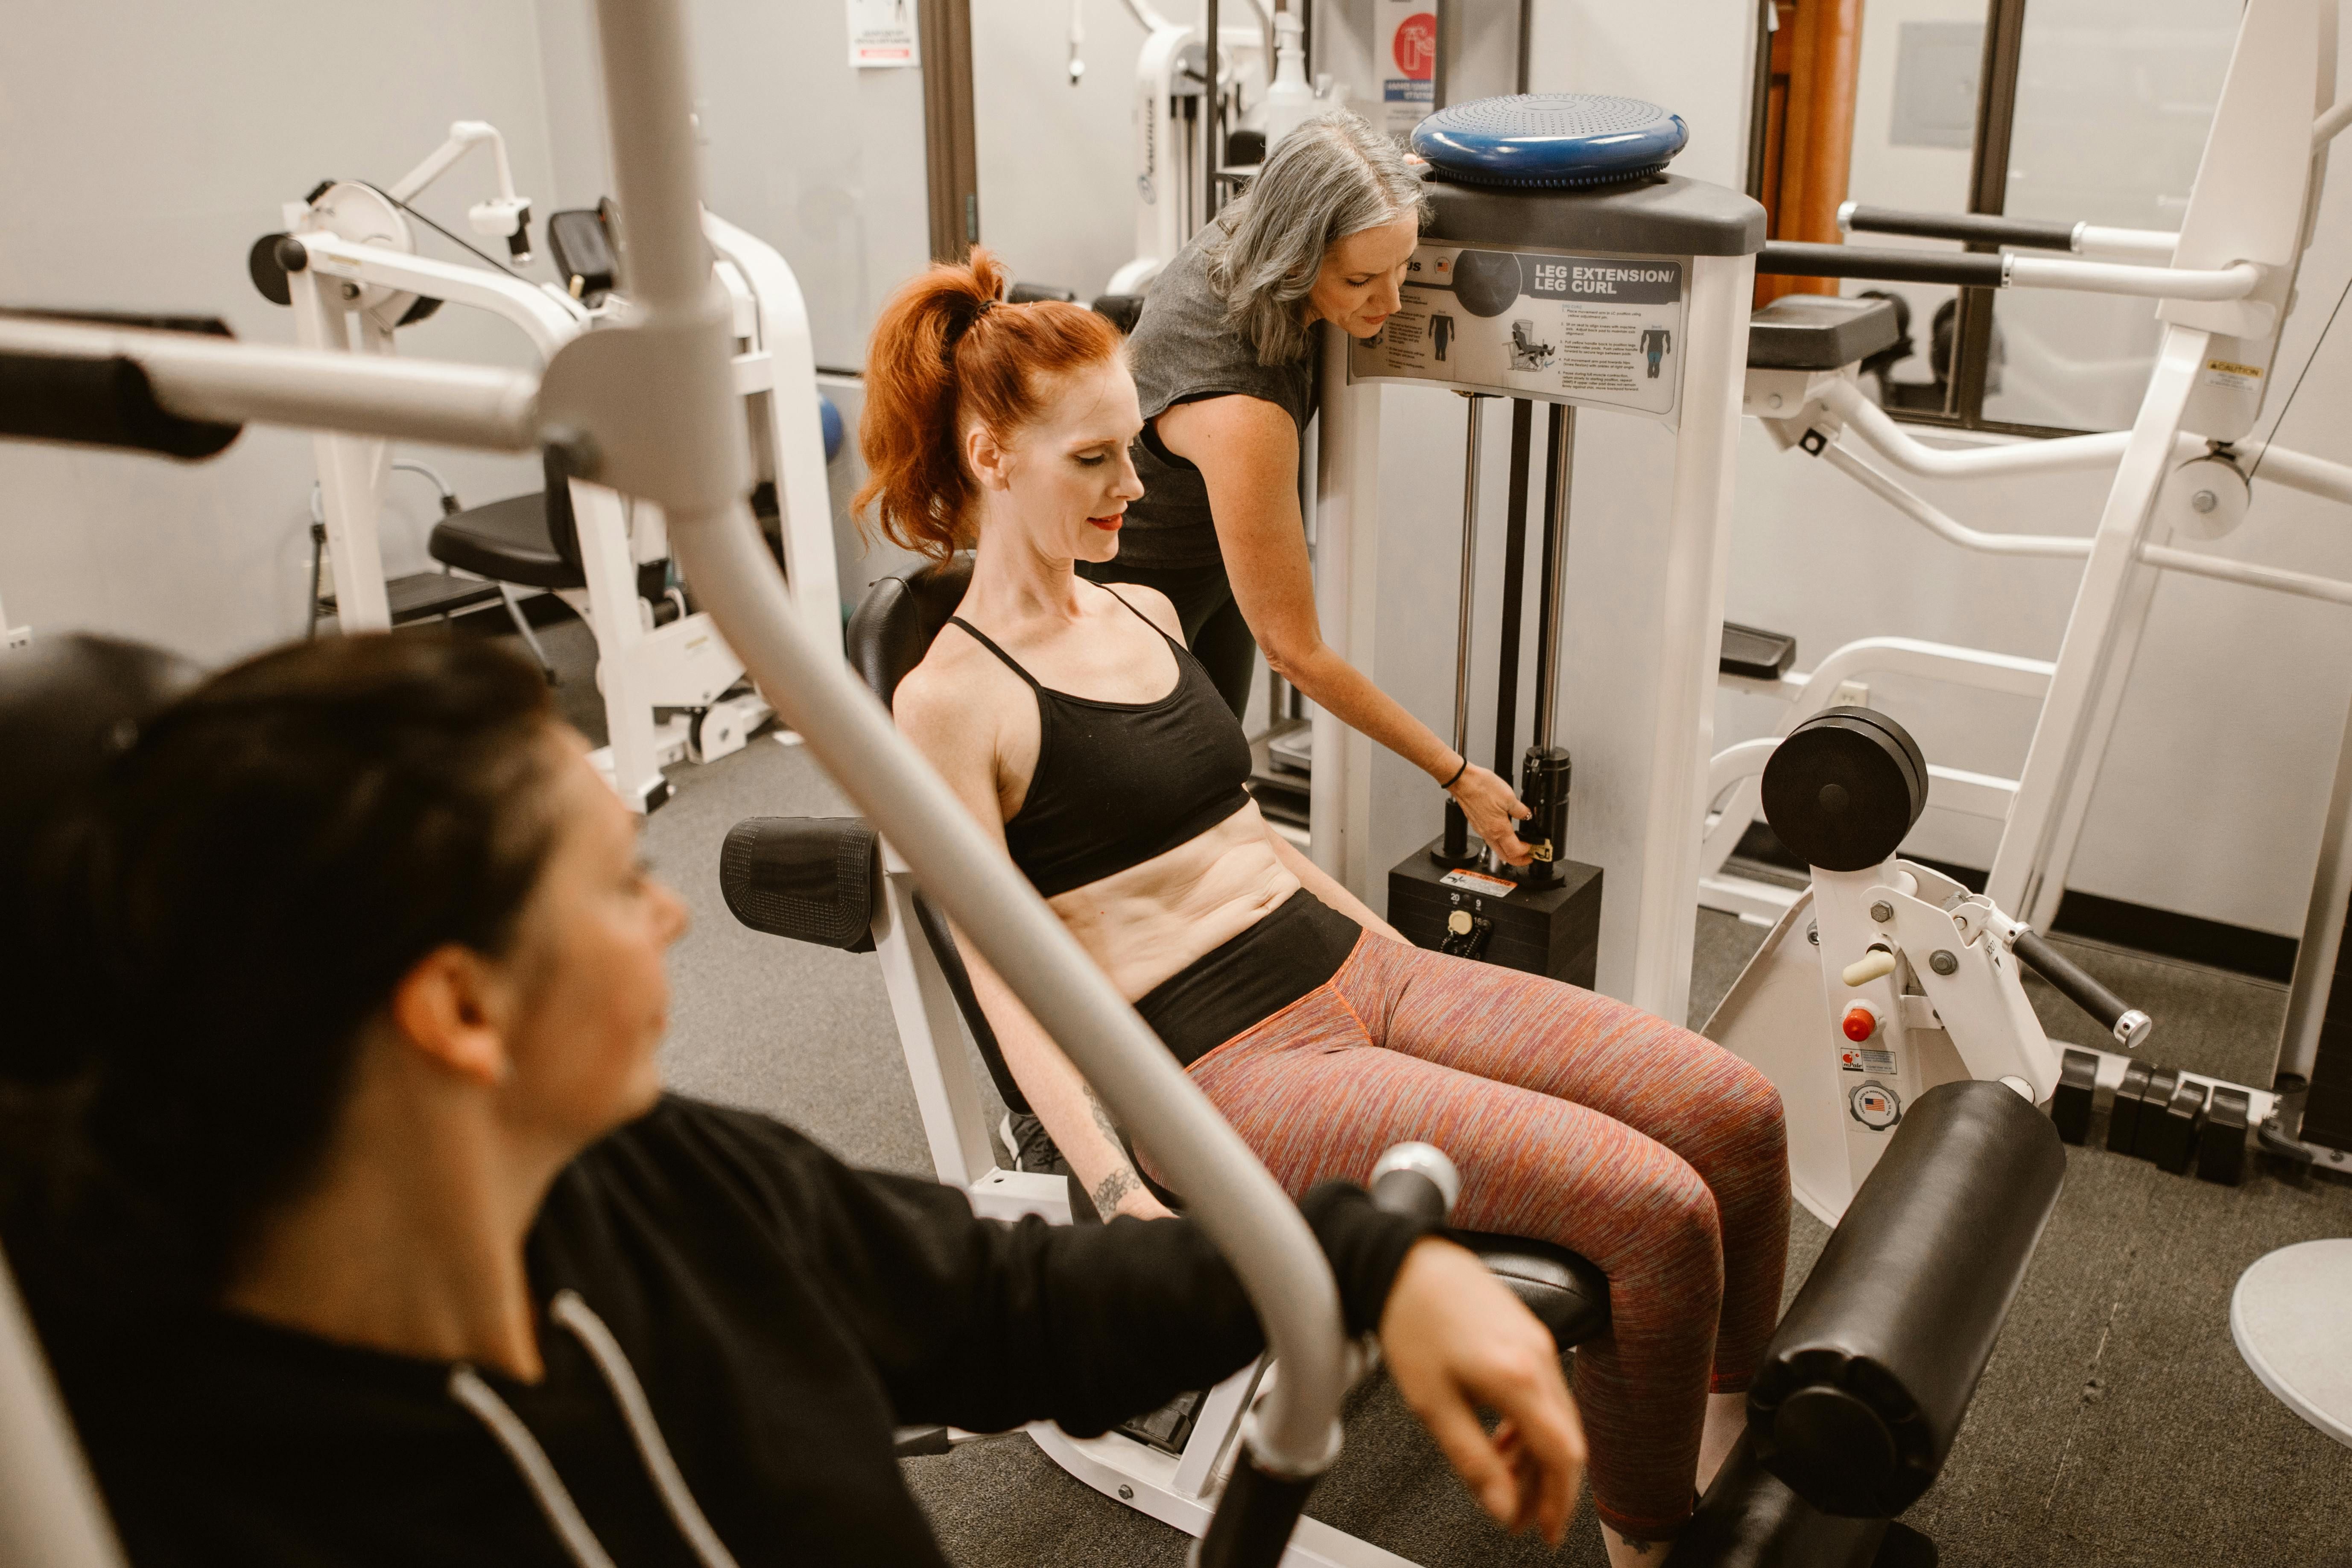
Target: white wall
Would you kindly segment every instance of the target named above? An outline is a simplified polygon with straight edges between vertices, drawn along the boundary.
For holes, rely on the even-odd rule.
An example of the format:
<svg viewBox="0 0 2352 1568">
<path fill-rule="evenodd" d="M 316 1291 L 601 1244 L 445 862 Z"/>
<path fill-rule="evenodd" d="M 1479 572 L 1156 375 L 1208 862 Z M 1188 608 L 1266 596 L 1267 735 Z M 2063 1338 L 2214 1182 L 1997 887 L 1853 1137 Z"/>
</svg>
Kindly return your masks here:
<svg viewBox="0 0 2352 1568">
<path fill-rule="evenodd" d="M 456 118 L 489 119 L 506 133 L 519 188 L 540 197 L 551 192 L 546 108 L 529 0 L 408 0 L 361 8 L 269 0 L 224 0 L 194 8 L 86 0 L 14 8 L 0 67 L 0 298 L 16 303 L 220 313 L 245 340 L 291 343 L 291 316 L 254 291 L 244 259 L 255 237 L 282 227 L 279 207 L 329 175 L 391 181 L 435 147 Z M 0 577 L 12 619 L 39 629 L 85 627 L 150 638 L 207 660 L 226 658 L 300 632 L 308 584 L 310 440 L 301 435 L 254 429 L 212 463 L 0 444 Z M 453 309 L 402 335 L 410 353 L 494 363 L 530 363 L 524 340 L 502 322 Z M 468 501 L 485 501 L 537 486 L 535 465 L 515 459 L 426 451 Z M 388 569 L 416 570 L 435 508 L 421 483 L 399 478 L 384 531 Z M 465 205 L 488 193 L 487 175 L 463 165 L 418 202 L 422 210 L 463 233 Z"/>
<path fill-rule="evenodd" d="M 1075 86 L 1068 80 L 1066 39 L 1071 0 L 982 0 L 974 8 L 972 33 L 975 117 L 982 238 L 1022 280 L 1066 286 L 1085 301 L 1106 290 L 1110 275 L 1137 254 L 1133 113 L 1137 58 L 1144 35 L 1120 0 L 1078 0 L 1086 71 Z M 1161 6 L 1172 19 L 1191 19 L 1196 7 L 1185 0 Z M 1226 12 L 1248 9 L 1238 0 Z"/>
</svg>

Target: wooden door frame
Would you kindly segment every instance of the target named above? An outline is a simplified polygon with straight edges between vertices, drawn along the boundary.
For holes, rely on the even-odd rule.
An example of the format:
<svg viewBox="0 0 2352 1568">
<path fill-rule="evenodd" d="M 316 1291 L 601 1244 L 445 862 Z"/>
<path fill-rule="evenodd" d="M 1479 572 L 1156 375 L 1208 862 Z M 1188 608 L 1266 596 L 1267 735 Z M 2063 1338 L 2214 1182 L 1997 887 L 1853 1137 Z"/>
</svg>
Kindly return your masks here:
<svg viewBox="0 0 2352 1568">
<path fill-rule="evenodd" d="M 970 0 L 918 0 L 918 20 L 921 47 L 929 241 L 931 257 L 940 261 L 962 262 L 980 237 L 979 202 Z"/>
</svg>

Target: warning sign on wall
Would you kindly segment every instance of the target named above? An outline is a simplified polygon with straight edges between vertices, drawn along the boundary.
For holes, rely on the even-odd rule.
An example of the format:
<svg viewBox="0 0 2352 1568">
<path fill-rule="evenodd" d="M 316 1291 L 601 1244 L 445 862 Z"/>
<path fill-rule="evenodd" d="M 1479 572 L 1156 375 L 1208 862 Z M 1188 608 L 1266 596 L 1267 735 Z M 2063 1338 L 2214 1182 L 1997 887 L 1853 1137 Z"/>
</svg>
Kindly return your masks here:
<svg viewBox="0 0 2352 1568">
<path fill-rule="evenodd" d="M 1685 263 L 1680 258 L 1559 254 L 1494 247 L 1424 245 L 1414 255 L 1401 291 L 1402 305 L 1376 336 L 1355 343 L 1349 360 L 1350 380 L 1408 380 L 1565 402 L 1613 405 L 1664 416 L 1674 412 L 1680 380 Z"/>
<path fill-rule="evenodd" d="M 907 68 L 920 65 L 913 0 L 846 0 L 849 34 L 850 64 L 855 68 Z"/>
<path fill-rule="evenodd" d="M 1430 0 L 1381 0 L 1374 68 L 1381 79 L 1381 129 L 1395 136 L 1403 137 L 1433 111 L 1438 42 L 1434 6 Z"/>
</svg>

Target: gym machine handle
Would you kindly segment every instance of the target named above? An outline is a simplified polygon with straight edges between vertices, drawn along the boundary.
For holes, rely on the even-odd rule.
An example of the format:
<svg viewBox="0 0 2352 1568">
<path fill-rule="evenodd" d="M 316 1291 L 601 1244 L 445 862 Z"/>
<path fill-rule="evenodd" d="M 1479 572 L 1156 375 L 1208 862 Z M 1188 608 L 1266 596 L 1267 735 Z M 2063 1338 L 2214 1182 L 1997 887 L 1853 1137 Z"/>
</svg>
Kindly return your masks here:
<svg viewBox="0 0 2352 1568">
<path fill-rule="evenodd" d="M 1998 289 L 2006 286 L 2008 261 L 1999 254 L 1953 253 L 1777 241 L 1767 244 L 1757 258 L 1758 275 L 1849 278 Z"/>
<path fill-rule="evenodd" d="M 1318 1477 L 1286 1478 L 1263 1469 L 1246 1447 L 1205 1533 L 1196 1542 L 1190 1560 L 1192 1568 L 1276 1568 L 1285 1554 L 1292 1531 Z M 1427 1143 L 1409 1142 L 1391 1146 L 1374 1166 L 1369 1190 L 1377 1207 L 1444 1225 L 1461 1189 L 1457 1169 L 1443 1152 Z"/>
<path fill-rule="evenodd" d="M 1848 203 L 1840 212 L 1842 226 L 1851 232 L 1887 234 L 1979 243 L 2012 245 L 2032 248 L 2073 252 L 2079 224 L 2049 221 L 2036 221 L 1993 216 L 1921 213 Z"/>
<path fill-rule="evenodd" d="M 2103 1026 L 2124 1050 L 2134 1050 L 2145 1042 L 2152 1029 L 2152 1019 L 2144 1012 L 2130 1005 L 2089 973 L 2073 963 L 2039 933 L 2023 930 L 2011 944 L 2015 955 Z"/>
<path fill-rule="evenodd" d="M 236 439 L 242 426 L 186 418 L 163 408 L 144 369 L 133 359 L 0 351 L 0 437 L 142 450 L 190 460 L 215 456 Z M 226 325 L 214 318 L 163 317 L 10 309 L 0 316 L 229 337 Z"/>
</svg>

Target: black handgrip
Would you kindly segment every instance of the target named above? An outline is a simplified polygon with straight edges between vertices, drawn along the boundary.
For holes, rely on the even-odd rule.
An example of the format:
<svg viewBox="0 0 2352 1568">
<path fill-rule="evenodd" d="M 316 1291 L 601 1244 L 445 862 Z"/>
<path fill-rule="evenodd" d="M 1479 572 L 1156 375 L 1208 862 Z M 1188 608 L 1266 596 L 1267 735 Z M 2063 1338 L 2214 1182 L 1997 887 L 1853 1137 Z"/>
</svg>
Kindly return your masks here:
<svg viewBox="0 0 2352 1568">
<path fill-rule="evenodd" d="M 2000 255 L 1943 252 L 1779 241 L 1768 243 L 1757 258 L 1756 269 L 1759 275 L 1831 277 L 1991 288 L 2004 287 L 2006 262 Z"/>
<path fill-rule="evenodd" d="M 1990 215 L 1919 213 L 1856 204 L 1845 216 L 1845 226 L 1851 231 L 1997 244 L 2072 252 L 2076 225 L 2063 222 L 2027 220 Z"/>
<path fill-rule="evenodd" d="M 2137 1049 L 2152 1031 L 2152 1021 L 2145 1012 L 2135 1008 L 2067 958 L 2038 932 L 2021 931 L 2011 944 L 2015 955 L 2102 1025 L 2125 1049 Z"/>
<path fill-rule="evenodd" d="M 142 366 L 128 357 L 91 358 L 0 351 L 0 437 L 147 451 L 190 460 L 214 457 L 236 438 L 242 427 L 185 418 L 163 409 Z"/>
<path fill-rule="evenodd" d="M 1274 1475 L 1261 1468 L 1253 1454 L 1244 1449 L 1205 1532 L 1198 1541 L 1190 1558 L 1193 1568 L 1276 1568 L 1284 1556 L 1292 1532 L 1318 1478 L 1293 1479 Z"/>
</svg>

